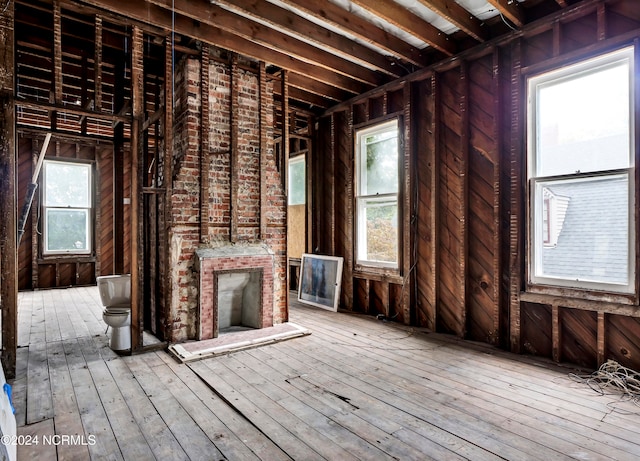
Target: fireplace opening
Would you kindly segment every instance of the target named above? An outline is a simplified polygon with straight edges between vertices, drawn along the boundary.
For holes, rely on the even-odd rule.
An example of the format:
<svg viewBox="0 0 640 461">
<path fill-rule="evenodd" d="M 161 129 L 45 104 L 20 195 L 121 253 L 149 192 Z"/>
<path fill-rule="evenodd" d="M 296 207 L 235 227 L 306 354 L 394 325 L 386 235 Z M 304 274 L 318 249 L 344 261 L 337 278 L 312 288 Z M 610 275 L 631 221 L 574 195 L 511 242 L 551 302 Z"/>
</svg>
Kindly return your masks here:
<svg viewBox="0 0 640 461">
<path fill-rule="evenodd" d="M 217 319 L 214 336 L 250 329 L 262 328 L 262 283 L 263 273 L 262 268 L 239 270 L 225 270 L 215 271 L 214 284 L 215 301 L 214 314 Z"/>
</svg>

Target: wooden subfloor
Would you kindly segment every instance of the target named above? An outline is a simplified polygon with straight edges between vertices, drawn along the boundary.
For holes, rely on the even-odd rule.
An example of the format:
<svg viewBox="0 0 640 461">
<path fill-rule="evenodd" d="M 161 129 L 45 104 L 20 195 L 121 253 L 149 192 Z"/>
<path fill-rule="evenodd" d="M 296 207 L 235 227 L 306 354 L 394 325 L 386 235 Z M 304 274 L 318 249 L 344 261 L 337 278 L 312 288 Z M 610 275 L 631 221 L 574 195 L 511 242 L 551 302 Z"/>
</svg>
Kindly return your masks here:
<svg viewBox="0 0 640 461">
<path fill-rule="evenodd" d="M 640 459 L 640 408 L 616 395 L 600 396 L 584 384 L 569 380 L 567 368 L 434 334 L 365 317 L 321 310 L 292 302 L 290 320 L 312 331 L 312 335 L 181 365 L 164 351 L 121 357 L 109 349 L 97 291 L 94 287 L 19 293 L 18 377 L 12 382 L 19 432 L 39 441 L 38 445 L 19 446 L 19 460 L 114 459 L 141 460 L 337 460 L 445 460 L 532 459 L 631 460 Z"/>
</svg>

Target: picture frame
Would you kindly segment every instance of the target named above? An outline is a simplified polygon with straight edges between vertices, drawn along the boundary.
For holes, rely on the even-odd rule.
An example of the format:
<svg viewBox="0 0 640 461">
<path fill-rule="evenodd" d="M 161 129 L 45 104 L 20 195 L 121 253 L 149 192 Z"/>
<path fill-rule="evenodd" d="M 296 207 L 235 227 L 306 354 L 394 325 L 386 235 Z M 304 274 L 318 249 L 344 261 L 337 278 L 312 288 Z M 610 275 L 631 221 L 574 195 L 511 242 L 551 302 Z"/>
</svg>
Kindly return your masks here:
<svg viewBox="0 0 640 461">
<path fill-rule="evenodd" d="M 301 258 L 301 262 L 298 292 L 298 299 L 300 302 L 336 312 L 340 296 L 342 276 L 343 258 L 336 256 L 331 256 L 303 253 Z"/>
</svg>

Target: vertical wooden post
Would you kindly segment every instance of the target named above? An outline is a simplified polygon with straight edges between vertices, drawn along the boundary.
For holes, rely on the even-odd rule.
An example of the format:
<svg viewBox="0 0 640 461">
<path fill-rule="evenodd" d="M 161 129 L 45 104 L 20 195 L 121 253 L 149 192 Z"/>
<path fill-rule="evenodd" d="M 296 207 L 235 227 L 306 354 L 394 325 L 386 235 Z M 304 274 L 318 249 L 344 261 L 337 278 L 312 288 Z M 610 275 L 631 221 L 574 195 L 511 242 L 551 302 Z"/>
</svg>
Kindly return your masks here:
<svg viewBox="0 0 640 461">
<path fill-rule="evenodd" d="M 17 252 L 17 235 L 18 219 L 17 215 L 16 156 L 14 93 L 14 2 L 10 2 L 4 11 L 0 13 L 0 208 L 0 277 L 0 306 L 2 310 L 2 364 L 7 378 L 14 378 L 16 370 L 18 283 Z"/>
<path fill-rule="evenodd" d="M 54 30 L 53 53 L 53 74 L 54 78 L 53 97 L 53 103 L 56 105 L 62 105 L 63 93 L 62 70 L 62 36 L 61 13 L 60 0 L 53 0 L 53 26 Z M 57 111 L 53 110 L 50 114 L 51 128 L 54 132 L 57 128 Z"/>
<path fill-rule="evenodd" d="M 404 107 L 404 133 L 397 139 L 402 139 L 399 152 L 401 159 L 400 165 L 402 166 L 401 180 L 399 183 L 405 187 L 400 193 L 400 197 L 403 197 L 401 214 L 403 222 L 399 228 L 404 231 L 401 239 L 402 245 L 400 259 L 403 278 L 403 286 L 401 303 L 402 321 L 406 324 L 410 324 L 412 316 L 411 309 L 415 284 L 412 275 L 412 269 L 415 263 L 412 249 L 416 246 L 413 224 L 414 220 L 413 211 L 417 205 L 415 202 L 414 191 L 417 186 L 414 180 L 416 176 L 412 174 L 413 169 L 412 150 L 409 141 L 412 137 L 412 105 L 413 97 L 411 84 L 405 83 L 403 91 Z M 384 105 L 384 113 L 386 113 L 388 104 L 385 92 Z M 388 309 L 385 315 L 389 315 Z"/>
<path fill-rule="evenodd" d="M 429 222 L 432 234 L 430 242 L 430 263 L 432 271 L 429 283 L 432 288 L 432 296 L 428 297 L 429 307 L 427 322 L 427 328 L 436 331 L 439 300 L 439 283 L 440 261 L 439 255 L 440 241 L 440 221 L 439 217 L 440 211 L 440 201 L 438 197 L 440 192 L 440 157 L 437 152 L 441 142 L 440 131 L 441 83 L 440 74 L 434 72 L 431 78 L 431 99 L 429 109 L 432 115 L 432 122 L 430 126 L 431 134 L 428 151 L 429 158 L 427 164 L 431 163 L 430 178 L 431 189 L 430 198 L 431 214 L 429 218 Z"/>
<path fill-rule="evenodd" d="M 523 221 L 522 217 L 524 213 L 522 201 L 522 173 L 523 161 L 522 131 L 521 120 L 523 120 L 522 108 L 521 57 L 521 41 L 517 39 L 512 42 L 511 51 L 511 109 L 510 118 L 511 122 L 510 157 L 510 214 L 509 274 L 510 281 L 509 288 L 510 344 L 511 352 L 520 353 L 520 293 L 522 282 L 522 246 L 521 239 L 522 231 L 520 227 Z"/>
<path fill-rule="evenodd" d="M 100 113 L 102 106 L 102 45 L 103 29 L 101 16 L 97 15 L 95 17 L 95 39 L 94 62 L 94 110 Z"/>
<path fill-rule="evenodd" d="M 174 100 L 175 96 L 174 77 L 175 58 L 172 35 L 165 40 L 165 99 L 164 104 L 165 108 L 164 119 L 164 150 L 163 173 L 163 184 L 165 193 L 164 204 L 164 226 L 166 230 L 163 244 L 164 266 L 160 271 L 163 275 L 165 295 L 163 301 L 165 306 L 162 306 L 164 319 L 163 328 L 163 338 L 171 341 L 171 305 L 173 286 L 171 275 L 171 261 L 172 219 L 172 200 L 173 156 L 174 145 L 173 136 Z"/>
<path fill-rule="evenodd" d="M 284 286 L 285 292 L 289 286 L 288 253 L 288 248 L 286 236 L 287 234 L 289 216 L 288 215 L 288 165 L 290 150 L 290 142 L 289 107 L 289 89 L 288 82 L 289 78 L 287 70 L 282 70 L 281 88 L 282 100 L 282 155 L 281 170 L 283 189 L 285 200 L 284 204 L 285 218 L 285 239 L 284 243 L 285 247 L 285 274 Z M 289 303 L 289 295 L 284 295 L 285 313 L 283 321 L 288 321 Z"/>
<path fill-rule="evenodd" d="M 606 314 L 603 312 L 598 312 L 597 315 L 597 364 L 598 366 L 602 365 L 605 361 L 606 353 Z"/>
<path fill-rule="evenodd" d="M 501 148 L 501 129 L 503 120 L 502 113 L 502 87 L 500 83 L 501 70 L 500 59 L 500 47 L 494 47 L 492 59 L 492 90 L 494 97 L 494 112 L 495 116 L 493 127 L 493 173 L 493 240 L 492 249 L 493 253 L 492 270 L 492 280 L 493 311 L 492 315 L 494 336 L 494 345 L 502 344 L 500 324 L 501 304 L 501 295 L 500 288 L 502 281 L 502 245 L 501 218 Z"/>
<path fill-rule="evenodd" d="M 200 86 L 201 96 L 201 121 L 200 126 L 201 136 L 200 161 L 200 243 L 209 243 L 209 176 L 210 160 L 209 115 L 209 96 L 210 68 L 210 56 L 209 47 L 205 45 L 202 49 L 201 56 L 201 82 Z"/>
<path fill-rule="evenodd" d="M 605 40 L 607 37 L 607 27 L 606 6 L 603 2 L 597 5 L 597 36 L 598 40 Z"/>
<path fill-rule="evenodd" d="M 238 242 L 238 206 L 239 182 L 239 158 L 238 146 L 239 124 L 238 108 L 239 108 L 239 80 L 238 57 L 234 52 L 231 61 L 231 84 L 230 101 L 231 137 L 230 141 L 231 185 L 231 206 L 230 237 L 231 242 Z"/>
<path fill-rule="evenodd" d="M 266 65 L 264 61 L 260 61 L 259 66 L 259 139 L 260 161 L 260 239 L 264 241 L 267 236 L 267 219 L 265 210 L 268 204 L 267 185 L 267 129 L 268 125 L 267 120 L 267 84 Z"/>
<path fill-rule="evenodd" d="M 470 117 L 469 112 L 469 93 L 470 89 L 469 76 L 469 67 L 468 62 L 463 61 L 460 67 L 460 81 L 461 87 L 460 108 L 462 123 L 460 144 L 461 154 L 459 169 L 460 181 L 458 185 L 461 201 L 459 208 L 460 217 L 459 228 L 460 236 L 458 286 L 458 307 L 460 310 L 459 328 L 458 335 L 463 338 L 466 336 L 467 324 L 467 305 L 466 301 L 467 291 L 466 287 L 467 279 L 468 255 L 468 213 L 469 215 L 468 182 L 469 146 Z"/>
<path fill-rule="evenodd" d="M 143 30 L 135 25 L 132 30 L 132 64 L 131 69 L 132 103 L 133 116 L 131 134 L 131 267 L 131 343 L 132 351 L 139 349 L 142 345 L 143 324 L 142 319 L 142 287 L 143 267 L 140 255 L 142 248 L 141 242 L 142 234 L 140 227 L 142 223 L 140 210 L 142 203 L 140 199 L 142 195 L 140 180 L 140 162 L 142 150 L 142 134 L 144 118 L 143 57 Z"/>
<path fill-rule="evenodd" d="M 551 315 L 552 325 L 552 357 L 555 362 L 560 362 L 561 356 L 561 340 L 560 321 L 559 306 L 553 303 L 551 306 L 552 311 Z"/>
</svg>

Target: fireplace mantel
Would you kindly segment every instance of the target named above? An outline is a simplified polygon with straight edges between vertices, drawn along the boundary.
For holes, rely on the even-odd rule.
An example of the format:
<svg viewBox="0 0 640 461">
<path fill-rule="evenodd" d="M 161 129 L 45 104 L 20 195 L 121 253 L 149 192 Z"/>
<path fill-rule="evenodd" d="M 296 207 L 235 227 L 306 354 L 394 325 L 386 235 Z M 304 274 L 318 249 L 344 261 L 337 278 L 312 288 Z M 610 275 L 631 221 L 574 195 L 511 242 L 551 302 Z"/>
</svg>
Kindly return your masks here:
<svg viewBox="0 0 640 461">
<path fill-rule="evenodd" d="M 219 274 L 239 273 L 254 270 L 261 270 L 261 276 L 262 290 L 259 328 L 263 328 L 273 326 L 274 274 L 274 254 L 267 246 L 260 244 L 231 244 L 210 248 L 203 248 L 196 250 L 196 268 L 198 272 L 199 284 L 198 340 L 210 339 L 218 336 L 218 286 L 217 279 Z"/>
</svg>

